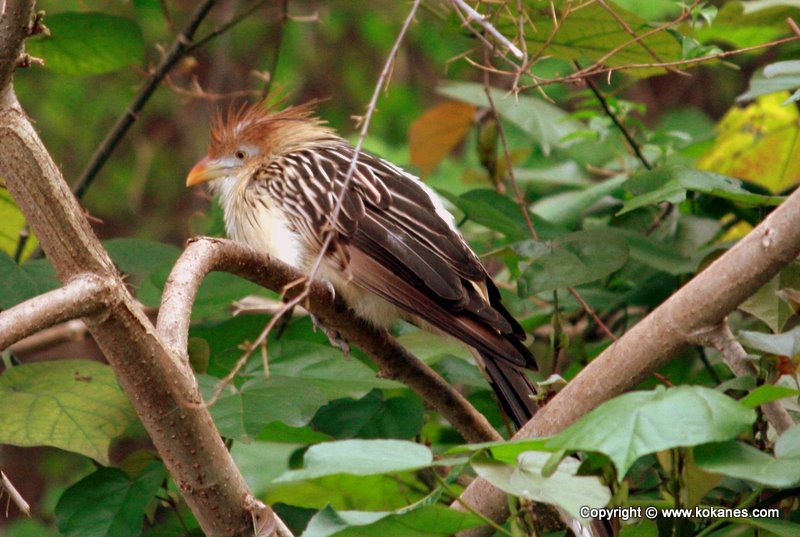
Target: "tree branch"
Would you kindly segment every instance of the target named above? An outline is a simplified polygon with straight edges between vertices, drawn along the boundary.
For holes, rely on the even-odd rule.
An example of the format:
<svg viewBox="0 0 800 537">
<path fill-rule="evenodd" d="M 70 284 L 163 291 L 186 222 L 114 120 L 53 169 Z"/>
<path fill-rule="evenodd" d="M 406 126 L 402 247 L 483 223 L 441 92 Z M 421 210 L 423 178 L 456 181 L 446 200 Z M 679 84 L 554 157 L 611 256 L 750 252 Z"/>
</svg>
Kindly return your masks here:
<svg viewBox="0 0 800 537">
<path fill-rule="evenodd" d="M 108 306 L 107 301 L 112 294 L 113 283 L 91 273 L 79 275 L 60 288 L 32 298 L 5 311 L 0 314 L 0 350 L 8 348 L 12 344 L 39 331 L 59 323 L 82 317 L 91 316 L 106 310 Z"/>
<path fill-rule="evenodd" d="M 310 281 L 305 307 L 351 342 L 356 344 L 378 364 L 383 377 L 399 380 L 410 387 L 439 412 L 470 442 L 478 442 L 502 439 L 484 417 L 458 392 L 429 367 L 400 346 L 385 330 L 377 328 L 352 314 L 342 301 L 334 298 L 326 285 L 318 281 Z M 191 241 L 169 276 L 162 297 L 157 326 L 160 336 L 175 355 L 185 357 L 192 304 L 202 281 L 210 271 L 223 271 L 232 273 L 278 292 L 282 292 L 287 286 L 304 278 L 304 274 L 274 258 L 262 254 L 245 245 L 225 239 L 200 238 Z M 286 297 L 290 299 L 304 292 L 305 285 L 293 285 L 286 292 Z"/>
<path fill-rule="evenodd" d="M 19 1 L 8 0 L 2 4 L 3 10 L 0 14 L 0 42 L 4 46 L 0 46 L 0 95 L 6 92 L 6 88 L 10 88 L 10 84 L 15 68 L 23 50 L 23 42 L 30 32 L 34 4 L 33 0 Z"/>
<path fill-rule="evenodd" d="M 276 520 L 270 508 L 253 497 L 220 437 L 202 400 L 192 371 L 165 346 L 141 308 L 129 293 L 112 262 L 92 231 L 79 205 L 19 104 L 11 86 L 0 86 L 0 175 L 35 233 L 62 281 L 69 282 L 80 274 L 91 273 L 110 286 L 106 316 L 85 319 L 89 330 L 111 365 L 164 462 L 206 535 L 214 537 L 252 537 L 255 527 L 260 535 L 270 535 L 276 531 L 287 537 L 291 535 Z M 0 34 L 0 50 L 18 50 L 26 32 L 11 31 Z M 7 0 L 6 13 L 32 8 L 30 2 Z"/>
<path fill-rule="evenodd" d="M 796 190 L 788 199 L 745 237 L 598 356 L 526 424 L 514 438 L 525 438 L 552 435 L 565 428 L 602 403 L 634 387 L 672 359 L 702 330 L 719 325 L 727 315 L 765 284 L 786 265 L 800 255 L 800 190 Z M 505 494 L 481 479 L 476 479 L 461 497 L 494 521 L 504 520 L 509 514 Z M 459 533 L 463 537 L 475 537 L 489 535 L 483 528 Z"/>
</svg>

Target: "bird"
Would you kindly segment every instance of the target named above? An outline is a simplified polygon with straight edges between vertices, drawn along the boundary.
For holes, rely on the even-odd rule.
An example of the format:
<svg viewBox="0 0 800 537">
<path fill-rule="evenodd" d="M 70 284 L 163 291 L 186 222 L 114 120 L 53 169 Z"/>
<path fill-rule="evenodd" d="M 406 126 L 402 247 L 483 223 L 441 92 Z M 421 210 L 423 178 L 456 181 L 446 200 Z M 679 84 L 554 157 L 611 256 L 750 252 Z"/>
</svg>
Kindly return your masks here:
<svg viewBox="0 0 800 537">
<path fill-rule="evenodd" d="M 258 102 L 229 108 L 226 114 L 218 111 L 211 120 L 209 151 L 188 173 L 186 186 L 206 184 L 222 206 L 227 235 L 306 273 L 322 254 L 316 277 L 330 285 L 356 315 L 378 327 L 387 328 L 400 318 L 427 330 L 453 337 L 469 347 L 493 389 L 504 413 L 518 428 L 531 419 L 537 409 L 536 390 L 524 370 L 537 368 L 522 327 L 504 306 L 496 284 L 463 237 L 437 194 L 416 176 L 379 157 L 357 149 L 316 116 L 314 102 L 285 107 Z M 358 151 L 356 164 L 348 180 L 348 172 Z M 334 219 L 337 202 L 342 206 Z"/>
</svg>

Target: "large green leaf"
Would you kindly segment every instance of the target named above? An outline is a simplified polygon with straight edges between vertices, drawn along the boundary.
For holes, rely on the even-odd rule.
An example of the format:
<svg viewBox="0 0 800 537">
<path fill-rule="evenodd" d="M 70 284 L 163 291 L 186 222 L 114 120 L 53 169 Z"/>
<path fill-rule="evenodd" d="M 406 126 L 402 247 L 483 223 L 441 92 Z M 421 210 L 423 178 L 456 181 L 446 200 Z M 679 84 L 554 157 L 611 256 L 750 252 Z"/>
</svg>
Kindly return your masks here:
<svg viewBox="0 0 800 537">
<path fill-rule="evenodd" d="M 433 461 L 431 450 L 425 446 L 411 442 L 396 440 L 341 440 L 343 441 L 327 442 L 311 446 L 304 456 L 304 468 L 297 470 L 289 470 L 274 481 L 277 482 L 286 482 L 309 479 L 338 474 L 369 475 L 414 470 L 430 466 Z"/>
<path fill-rule="evenodd" d="M 508 197 L 490 189 L 475 189 L 458 196 L 445 192 L 439 192 L 458 208 L 471 220 L 503 234 L 511 240 L 521 240 L 532 237 L 522 210 L 519 205 Z M 566 229 L 554 224 L 539 216 L 529 213 L 535 230 L 541 239 L 549 239 L 565 233 Z"/>
<path fill-rule="evenodd" d="M 110 367 L 101 363 L 87 360 L 61 360 L 59 361 L 33 363 L 7 369 L 0 378 L 0 405 L 4 409 L 0 416 L 0 443 L 28 446 L 48 445 L 82 454 L 108 465 L 108 448 L 112 439 L 120 435 L 136 418 L 127 398 L 122 392 Z"/>
<path fill-rule="evenodd" d="M 482 519 L 472 514 L 436 505 L 426 505 L 416 508 L 407 508 L 392 512 L 337 511 L 327 506 L 313 517 L 301 537 L 373 537 L 377 535 L 384 537 L 429 537 L 453 535 L 463 530 L 483 524 Z"/>
<path fill-rule="evenodd" d="M 533 140 L 540 144 L 544 153 L 548 154 L 552 146 L 560 145 L 565 137 L 582 128 L 581 124 L 555 105 L 549 103 L 543 99 L 522 95 L 511 95 L 501 90 L 492 88 L 491 93 L 495 107 L 500 116 L 515 124 L 531 136 Z M 445 84 L 439 88 L 438 92 L 451 98 L 483 107 L 489 106 L 483 84 L 458 82 Z"/>
<path fill-rule="evenodd" d="M 270 423 L 278 421 L 293 427 L 298 427 L 308 424 L 314 415 L 328 400 L 319 389 L 300 378 L 269 378 L 261 377 L 245 382 L 239 389 L 229 387 L 210 408 L 211 414 L 221 435 L 247 442 L 255 437 Z M 218 379 L 205 376 L 199 377 L 207 401 L 217 388 Z"/>
<path fill-rule="evenodd" d="M 547 55 L 562 59 L 599 61 L 608 66 L 618 66 L 634 64 L 648 64 L 678 60 L 681 56 L 681 45 L 677 38 L 666 30 L 655 32 L 635 42 L 628 28 L 638 36 L 651 31 L 654 27 L 636 15 L 611 2 L 606 3 L 623 23 L 597 2 L 574 3 L 567 0 L 557 0 L 554 4 L 556 8 L 555 18 L 551 13 L 550 1 L 536 0 L 526 0 L 525 5 L 528 18 L 536 21 L 535 31 L 526 31 L 529 53 L 534 54 L 544 47 Z M 516 35 L 518 20 L 513 10 L 504 10 L 499 28 L 507 35 Z M 663 73 L 663 69 L 641 68 L 634 71 L 625 71 L 639 76 Z"/>
<path fill-rule="evenodd" d="M 700 468 L 705 471 L 742 479 L 770 487 L 785 488 L 796 486 L 800 483 L 800 454 L 795 452 L 785 457 L 774 457 L 742 442 L 722 442 L 698 446 L 695 450 L 695 461 Z"/>
<path fill-rule="evenodd" d="M 592 508 L 605 507 L 611 498 L 611 492 L 597 477 L 576 475 L 580 462 L 576 459 L 569 458 L 562 461 L 554 472 L 547 477 L 543 476 L 543 471 L 550 458 L 551 454 L 535 451 L 520 453 L 515 466 L 490 460 L 478 460 L 471 463 L 477 474 L 505 492 L 531 500 L 558 505 L 577 518 L 581 518 L 580 510 L 583 505 Z"/>
<path fill-rule="evenodd" d="M 314 417 L 313 424 L 316 429 L 339 439 L 356 438 L 393 438 L 404 439 L 411 438 L 418 434 L 423 424 L 423 409 L 419 399 L 408 397 L 394 397 L 385 399 L 379 390 L 374 390 L 360 399 L 338 399 L 321 408 Z"/>
<path fill-rule="evenodd" d="M 731 440 L 751 426 L 756 416 L 755 412 L 723 394 L 711 389 L 699 386 L 680 386 L 675 388 L 633 392 L 615 398 L 603 404 L 551 439 L 549 446 L 557 449 L 592 451 L 606 454 L 617 467 L 620 476 L 624 476 L 635 460 L 644 455 L 679 446 L 693 446 L 706 443 Z"/>
<path fill-rule="evenodd" d="M 619 214 L 623 214 L 641 207 L 663 202 L 679 203 L 685 200 L 687 191 L 692 191 L 726 199 L 746 205 L 755 206 L 771 206 L 780 204 L 785 198 L 781 196 L 767 196 L 752 193 L 742 188 L 740 181 L 726 176 L 681 165 L 666 165 L 653 170 L 640 173 L 628 180 L 623 186 L 636 196 L 626 201 Z"/>
<path fill-rule="evenodd" d="M 63 74 L 72 75 L 87 75 L 115 71 L 133 63 L 142 63 L 144 44 L 140 28 L 136 22 L 127 18 L 95 12 L 65 12 L 47 16 L 45 22 L 50 31 L 50 35 L 27 40 L 26 45 L 29 53 L 45 60 L 46 67 Z"/>
<path fill-rule="evenodd" d="M 133 480 L 124 472 L 115 468 L 102 468 L 86 477 L 65 491 L 55 509 L 56 520 L 61 534 L 65 537 L 137 537 L 141 533 L 146 509 L 153 500 L 166 476 L 166 470 L 161 462 L 153 462 Z"/>
<path fill-rule="evenodd" d="M 20 266 L 5 252 L 0 251 L 0 309 L 7 309 L 28 299 L 59 287 L 60 283 L 51 264 L 46 259 L 38 259 L 29 261 Z"/>
<path fill-rule="evenodd" d="M 617 270 L 624 265 L 628 257 L 628 245 L 611 231 L 599 230 L 573 232 L 548 242 L 530 240 L 516 244 L 515 249 L 520 255 L 531 260 L 518 281 L 519 294 L 523 297 L 544 291 L 580 285 L 599 279 Z"/>
</svg>

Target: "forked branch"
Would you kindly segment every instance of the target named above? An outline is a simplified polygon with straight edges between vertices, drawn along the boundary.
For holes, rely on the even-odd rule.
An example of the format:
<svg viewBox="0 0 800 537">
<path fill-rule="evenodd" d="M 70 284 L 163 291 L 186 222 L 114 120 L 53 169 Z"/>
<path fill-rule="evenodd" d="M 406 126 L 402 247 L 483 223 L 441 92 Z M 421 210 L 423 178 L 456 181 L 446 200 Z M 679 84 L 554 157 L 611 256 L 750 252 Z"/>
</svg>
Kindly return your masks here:
<svg viewBox="0 0 800 537">
<path fill-rule="evenodd" d="M 342 301 L 332 296 L 330 289 L 320 281 L 311 281 L 307 285 L 289 285 L 303 280 L 304 274 L 278 260 L 260 253 L 243 244 L 223 239 L 201 238 L 190 242 L 169 276 L 163 294 L 157 325 L 158 333 L 176 356 L 186 356 L 188 332 L 193 302 L 200 285 L 210 271 L 222 271 L 232 273 L 278 292 L 287 289 L 285 295 L 288 300 L 298 294 L 308 292 L 303 305 L 318 317 L 325 325 L 338 331 L 344 338 L 357 345 L 379 365 L 382 376 L 400 381 L 407 385 L 438 411 L 470 442 L 478 442 L 502 439 L 483 416 L 459 392 L 449 385 L 433 370 L 398 344 L 385 330 L 377 328 L 352 314 Z"/>
</svg>

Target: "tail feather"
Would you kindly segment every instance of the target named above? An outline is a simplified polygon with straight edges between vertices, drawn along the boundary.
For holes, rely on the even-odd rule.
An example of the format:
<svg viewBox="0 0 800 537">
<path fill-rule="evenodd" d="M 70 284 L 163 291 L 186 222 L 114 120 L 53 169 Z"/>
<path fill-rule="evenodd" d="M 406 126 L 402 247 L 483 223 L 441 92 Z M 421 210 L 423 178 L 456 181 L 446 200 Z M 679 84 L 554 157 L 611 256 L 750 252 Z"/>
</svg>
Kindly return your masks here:
<svg viewBox="0 0 800 537">
<path fill-rule="evenodd" d="M 505 413 L 515 424 L 519 428 L 530 420 L 538 409 L 538 405 L 535 398 L 536 390 L 531 382 L 522 370 L 505 362 L 501 362 L 490 356 L 480 352 L 483 365 L 491 386 Z"/>
</svg>

